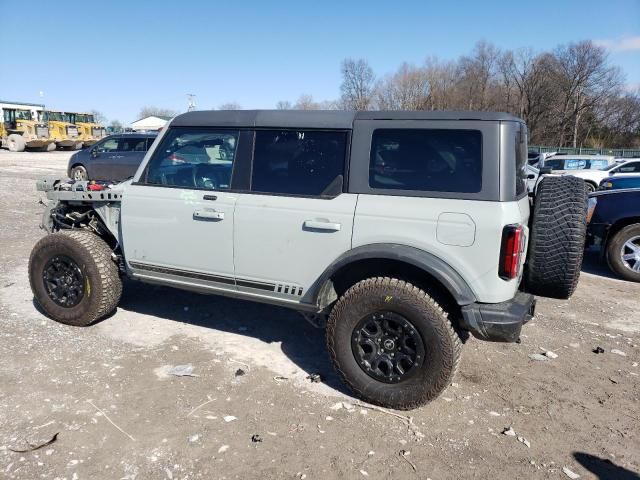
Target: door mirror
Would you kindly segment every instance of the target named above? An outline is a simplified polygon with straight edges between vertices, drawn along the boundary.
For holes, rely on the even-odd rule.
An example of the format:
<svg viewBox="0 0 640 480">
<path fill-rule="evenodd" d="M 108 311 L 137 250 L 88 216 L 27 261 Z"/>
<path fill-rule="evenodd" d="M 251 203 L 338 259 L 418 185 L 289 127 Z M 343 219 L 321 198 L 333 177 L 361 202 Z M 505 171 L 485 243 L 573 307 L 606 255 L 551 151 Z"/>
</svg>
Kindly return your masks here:
<svg viewBox="0 0 640 480">
<path fill-rule="evenodd" d="M 531 180 L 535 179 L 536 177 L 536 175 L 534 174 L 528 174 L 527 178 Z"/>
<path fill-rule="evenodd" d="M 617 170 L 613 169 L 615 170 L 611 170 L 609 173 L 610 177 L 611 176 L 615 175 Z"/>
<path fill-rule="evenodd" d="M 553 171 L 552 167 L 544 167 L 540 169 L 540 175 L 551 174 Z"/>
<path fill-rule="evenodd" d="M 99 151 L 97 147 L 91 149 L 91 157 L 94 158 L 98 157 L 99 155 Z"/>
</svg>

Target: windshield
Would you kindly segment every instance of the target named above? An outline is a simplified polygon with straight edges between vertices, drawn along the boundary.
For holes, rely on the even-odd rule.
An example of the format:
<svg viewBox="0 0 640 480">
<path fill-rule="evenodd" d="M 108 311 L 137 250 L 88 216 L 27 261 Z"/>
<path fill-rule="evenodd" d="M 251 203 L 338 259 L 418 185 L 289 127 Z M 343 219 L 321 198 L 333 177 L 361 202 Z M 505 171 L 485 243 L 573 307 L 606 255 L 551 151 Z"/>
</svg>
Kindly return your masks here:
<svg viewBox="0 0 640 480">
<path fill-rule="evenodd" d="M 30 111 L 26 110 L 16 110 L 16 120 L 32 120 L 32 116 Z"/>
<path fill-rule="evenodd" d="M 72 123 L 94 123 L 94 116 L 89 114 L 74 114 L 75 116 L 75 122 Z"/>
<path fill-rule="evenodd" d="M 71 116 L 71 114 L 60 112 L 48 111 L 43 113 L 43 121 L 59 121 L 73 123 Z"/>
</svg>

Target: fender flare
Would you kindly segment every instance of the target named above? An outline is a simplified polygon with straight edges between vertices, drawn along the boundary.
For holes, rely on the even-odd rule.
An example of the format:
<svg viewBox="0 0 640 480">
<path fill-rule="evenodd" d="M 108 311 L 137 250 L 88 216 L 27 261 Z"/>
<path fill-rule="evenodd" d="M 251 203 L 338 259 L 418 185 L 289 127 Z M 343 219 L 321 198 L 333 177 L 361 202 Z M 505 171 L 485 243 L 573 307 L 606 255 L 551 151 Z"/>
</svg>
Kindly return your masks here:
<svg viewBox="0 0 640 480">
<path fill-rule="evenodd" d="M 414 247 L 398 244 L 382 243 L 361 246 L 352 249 L 338 257 L 323 273 L 310 288 L 309 297 L 312 303 L 317 305 L 323 289 L 332 276 L 342 268 L 354 262 L 369 259 L 384 259 L 400 261 L 414 266 L 424 271 L 432 276 L 446 288 L 461 307 L 476 302 L 476 297 L 472 290 L 467 283 L 457 271 L 447 263 L 434 255 Z"/>
</svg>

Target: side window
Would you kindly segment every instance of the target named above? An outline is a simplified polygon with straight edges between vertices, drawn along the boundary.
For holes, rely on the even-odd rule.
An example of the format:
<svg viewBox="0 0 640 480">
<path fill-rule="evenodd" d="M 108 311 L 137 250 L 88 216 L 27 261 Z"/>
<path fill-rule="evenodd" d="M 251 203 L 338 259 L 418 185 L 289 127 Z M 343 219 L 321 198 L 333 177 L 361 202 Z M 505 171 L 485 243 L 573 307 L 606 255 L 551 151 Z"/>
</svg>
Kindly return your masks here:
<svg viewBox="0 0 640 480">
<path fill-rule="evenodd" d="M 217 130 L 206 128 L 176 128 L 170 130 L 164 137 L 161 144 L 156 149 L 147 167 L 142 183 L 175 187 L 226 190 L 230 189 L 232 169 L 238 143 L 239 131 L 227 130 Z"/>
<path fill-rule="evenodd" d="M 624 164 L 616 169 L 617 173 L 640 173 L 640 162 L 631 162 L 627 164 Z"/>
<path fill-rule="evenodd" d="M 444 192 L 476 193 L 482 190 L 482 135 L 480 131 L 474 130 L 420 129 L 380 129 L 373 132 L 370 157 L 369 184 L 371 188 Z"/>
<path fill-rule="evenodd" d="M 127 138 L 121 138 L 119 141 L 118 152 L 142 152 L 146 151 L 146 139 L 138 137 L 129 137 Z"/>
<path fill-rule="evenodd" d="M 257 130 L 255 136 L 251 191 L 255 192 L 309 196 L 317 196 L 341 191 L 345 160 L 347 140 L 347 133 L 334 131 L 294 130 Z"/>
<path fill-rule="evenodd" d="M 112 138 L 105 141 L 99 145 L 98 150 L 101 152 L 105 152 L 107 153 L 114 152 L 118 151 L 119 144 L 119 140 L 115 138 Z"/>
<path fill-rule="evenodd" d="M 149 137 L 151 138 L 147 138 L 146 145 L 146 150 L 149 150 L 151 147 L 156 138 L 157 137 Z"/>
</svg>

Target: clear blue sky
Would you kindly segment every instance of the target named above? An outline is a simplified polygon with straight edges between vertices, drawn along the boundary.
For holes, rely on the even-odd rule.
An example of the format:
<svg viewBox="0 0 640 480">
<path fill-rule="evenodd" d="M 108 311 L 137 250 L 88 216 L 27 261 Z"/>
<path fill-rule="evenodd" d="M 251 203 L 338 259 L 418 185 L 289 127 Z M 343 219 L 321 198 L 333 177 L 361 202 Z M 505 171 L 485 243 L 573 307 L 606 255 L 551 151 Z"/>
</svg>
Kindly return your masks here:
<svg viewBox="0 0 640 480">
<path fill-rule="evenodd" d="M 187 93 L 195 94 L 199 109 L 211 108 L 234 100 L 246 108 L 273 108 L 278 100 L 294 100 L 302 93 L 311 93 L 316 100 L 333 99 L 339 96 L 339 63 L 344 57 L 367 58 L 378 76 L 395 70 L 403 60 L 420 65 L 428 55 L 450 60 L 468 52 L 480 38 L 504 48 L 532 47 L 537 50 L 550 49 L 562 43 L 588 39 L 602 41 L 611 49 L 611 61 L 622 68 L 630 85 L 640 85 L 640 0 L 406 1 L 243 1 L 78 1 L 0 0 L 0 38 L 3 50 L 0 66 L 0 99 L 41 102 L 50 107 L 75 111 L 99 109 L 111 120 L 132 121 L 145 104 L 185 111 Z"/>
</svg>

